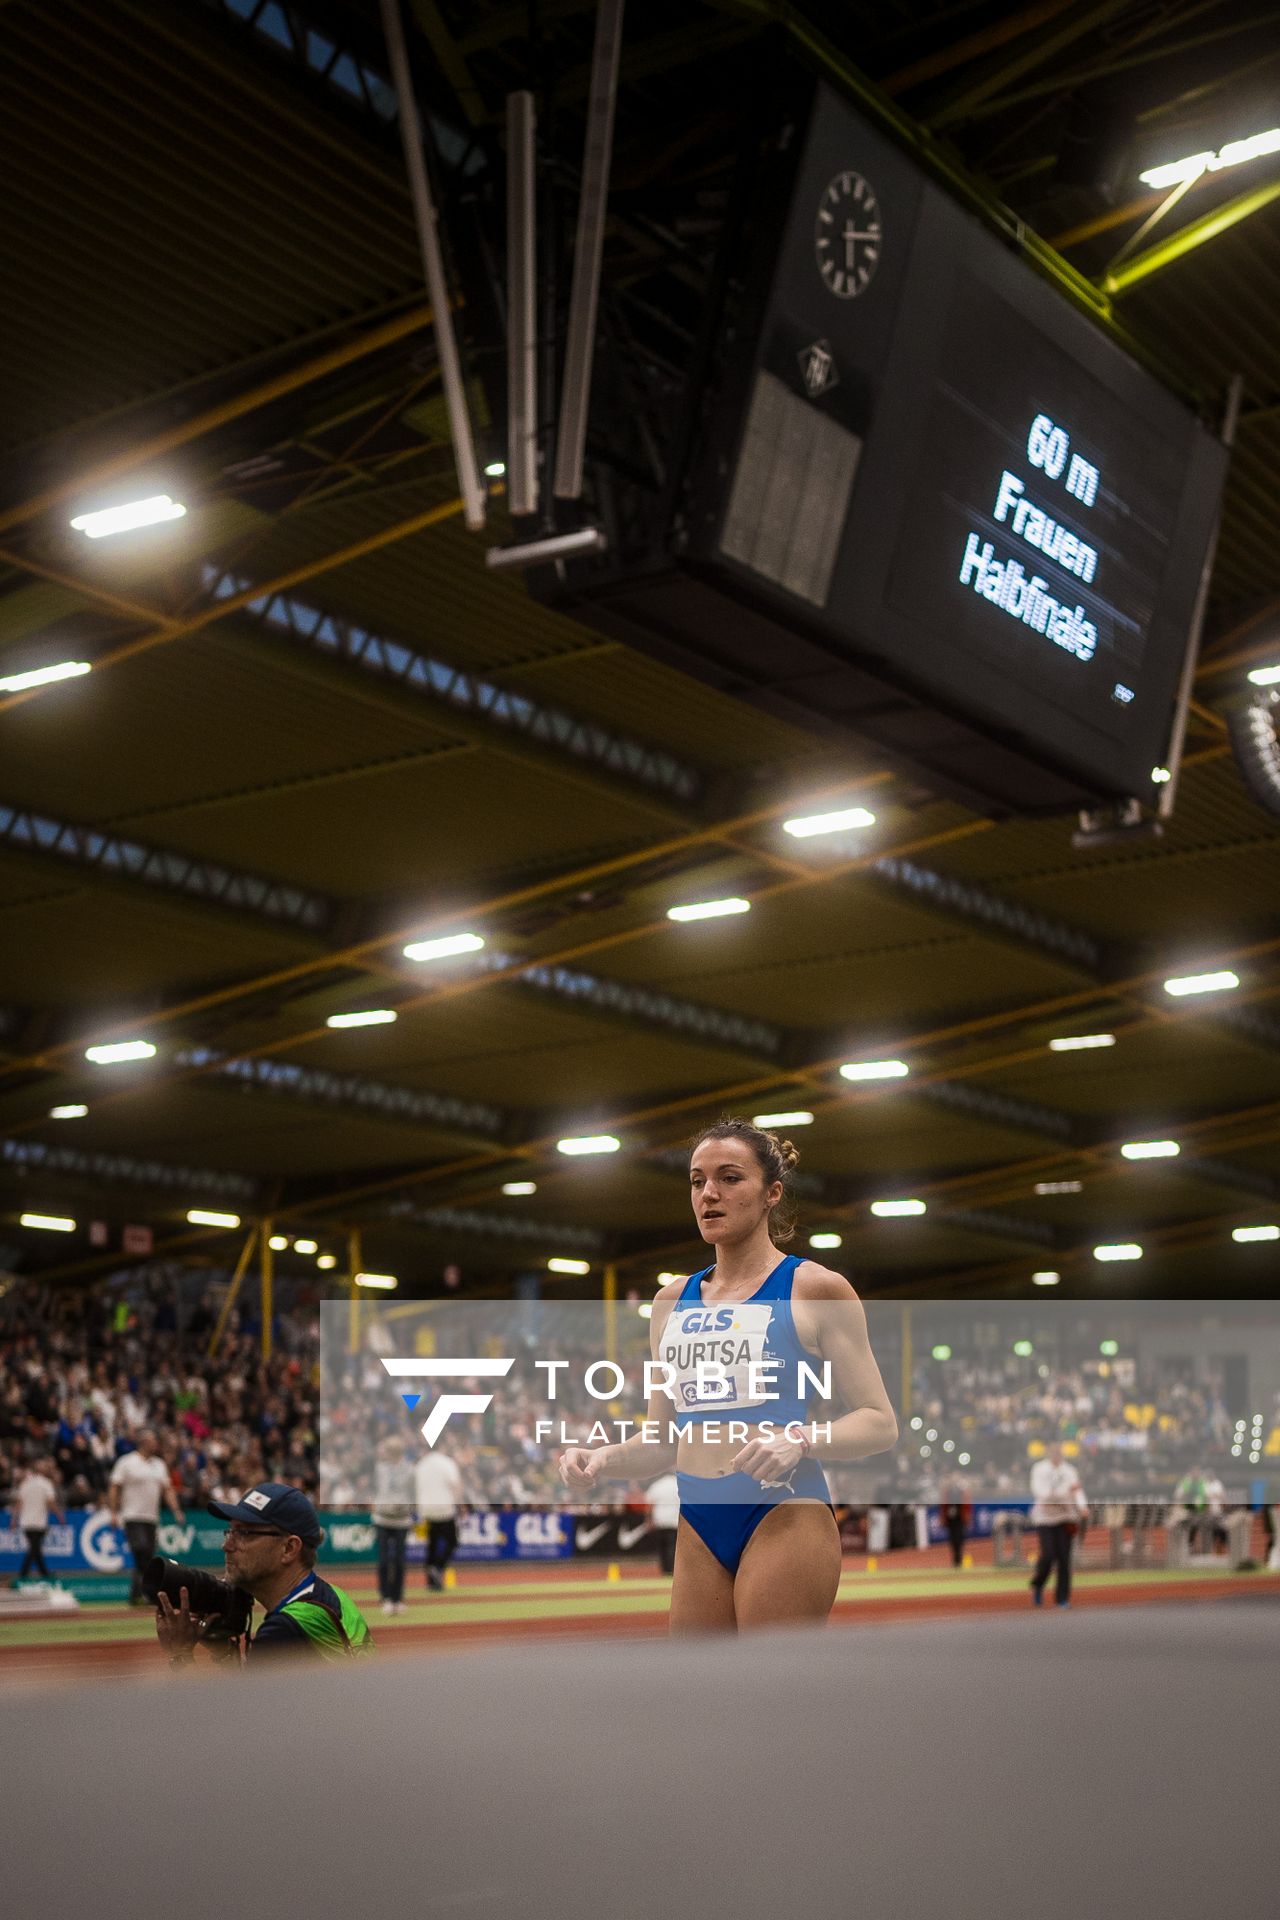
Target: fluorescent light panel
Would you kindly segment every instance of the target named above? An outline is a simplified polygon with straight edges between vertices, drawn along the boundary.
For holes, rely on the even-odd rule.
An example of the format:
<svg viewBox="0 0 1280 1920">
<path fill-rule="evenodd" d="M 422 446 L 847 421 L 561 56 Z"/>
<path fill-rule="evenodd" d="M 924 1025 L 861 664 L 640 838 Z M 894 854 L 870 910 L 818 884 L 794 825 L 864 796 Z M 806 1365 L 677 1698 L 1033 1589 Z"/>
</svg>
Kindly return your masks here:
<svg viewBox="0 0 1280 1920">
<path fill-rule="evenodd" d="M 394 1275 L 363 1272 L 358 1272 L 355 1276 L 355 1284 L 364 1288 L 379 1290 L 395 1290 L 398 1286 L 398 1278 Z"/>
<path fill-rule="evenodd" d="M 674 906 L 667 910 L 667 918 L 676 922 L 688 922 L 749 912 L 751 903 L 747 900 L 737 897 Z"/>
<path fill-rule="evenodd" d="M 1135 1260 L 1142 1258 L 1143 1248 L 1135 1243 L 1115 1243 L 1096 1246 L 1093 1250 L 1093 1257 L 1102 1263 Z"/>
<path fill-rule="evenodd" d="M 802 1110 L 773 1113 L 765 1113 L 754 1115 L 752 1124 L 759 1128 L 774 1128 L 783 1126 L 796 1127 L 812 1124 L 814 1117 L 812 1112 Z"/>
<path fill-rule="evenodd" d="M 88 1106 L 82 1103 L 73 1103 L 64 1105 L 56 1106 L 50 1110 L 49 1117 L 58 1120 L 66 1120 L 84 1117 L 88 1114 Z"/>
<path fill-rule="evenodd" d="M 306 1238 L 295 1239 L 294 1246 L 296 1252 L 305 1255 L 314 1255 L 318 1249 L 318 1244 L 314 1239 Z"/>
<path fill-rule="evenodd" d="M 639 1317 L 643 1319 L 652 1319 L 653 1307 L 652 1302 L 643 1302 L 639 1304 L 637 1309 Z"/>
<path fill-rule="evenodd" d="M 98 539 L 119 533 L 184 517 L 187 511 L 185 505 L 174 501 L 168 494 L 160 494 L 118 506 L 92 511 L 76 516 L 70 523 L 73 529 L 83 532 L 89 539 Z"/>
<path fill-rule="evenodd" d="M 1273 128 L 1226 144 L 1218 151 L 1203 151 L 1148 169 L 1139 175 L 1140 181 L 1156 190 L 1173 187 L 1197 179 L 1206 172 L 1214 172 L 1280 151 L 1280 128 Z"/>
<path fill-rule="evenodd" d="M 547 1269 L 552 1272 L 565 1274 L 584 1275 L 590 1273 L 590 1262 L 582 1260 L 563 1257 L 550 1257 L 546 1263 Z"/>
<path fill-rule="evenodd" d="M 1115 1036 L 1111 1034 L 1093 1034 L 1088 1035 L 1056 1037 L 1048 1042 L 1049 1050 L 1057 1052 L 1098 1049 L 1110 1047 L 1115 1044 Z"/>
<path fill-rule="evenodd" d="M 883 1061 L 851 1062 L 842 1064 L 839 1069 L 840 1076 L 852 1082 L 878 1081 L 906 1077 L 910 1070 L 907 1063 L 897 1060 L 881 1060 Z"/>
<path fill-rule="evenodd" d="M 50 1216 L 34 1213 L 21 1213 L 20 1218 L 20 1225 L 30 1228 L 65 1233 L 74 1231 L 76 1227 L 76 1220 L 59 1216 Z"/>
<path fill-rule="evenodd" d="M 1268 686 L 1280 683 L 1280 665 L 1274 665 L 1251 670 L 1247 676 L 1250 683 L 1260 686 Z"/>
<path fill-rule="evenodd" d="M 1120 1149 L 1122 1156 L 1131 1161 L 1176 1157 L 1180 1152 L 1180 1144 L 1172 1140 L 1152 1140 L 1146 1141 L 1124 1143 Z"/>
<path fill-rule="evenodd" d="M 1067 1180 L 1037 1183 L 1034 1188 L 1035 1195 L 1041 1196 L 1080 1193 L 1083 1189 L 1083 1183 L 1075 1180 Z"/>
<path fill-rule="evenodd" d="M 1045 1287 L 1059 1284 L 1061 1276 L 1058 1272 L 1049 1270 L 1033 1272 L 1032 1279 L 1034 1285 Z"/>
<path fill-rule="evenodd" d="M 1280 1225 L 1266 1224 L 1262 1225 L 1239 1227 L 1232 1230 L 1232 1240 L 1238 1243 L 1261 1242 L 1280 1240 Z"/>
<path fill-rule="evenodd" d="M 783 823 L 784 831 L 795 838 L 814 837 L 869 827 L 875 824 L 876 816 L 864 808 L 856 807 L 838 811 L 790 819 Z"/>
<path fill-rule="evenodd" d="M 1182 997 L 1205 993 L 1233 990 L 1241 985 L 1238 976 L 1229 969 L 1189 976 L 1173 977 L 1164 981 L 1164 990 L 1173 997 Z"/>
<path fill-rule="evenodd" d="M 329 1252 L 318 1256 L 316 1263 L 318 1268 L 325 1271 L 332 1270 L 337 1264 L 337 1257 Z"/>
<path fill-rule="evenodd" d="M 600 1154 L 610 1154 L 620 1150 L 621 1141 L 613 1135 L 567 1137 L 557 1141 L 557 1150 L 567 1156 L 582 1156 Z"/>
<path fill-rule="evenodd" d="M 503 1184 L 501 1190 L 504 1195 L 511 1196 L 524 1196 L 534 1194 L 537 1190 L 537 1184 L 533 1181 L 512 1181 Z"/>
<path fill-rule="evenodd" d="M 472 933 L 461 933 L 408 944 L 402 951 L 405 957 L 415 962 L 425 962 L 484 949 L 485 942 L 482 937 Z"/>
<path fill-rule="evenodd" d="M 396 1011 L 388 1009 L 373 1009 L 362 1011 L 328 1016 L 326 1024 L 330 1029 L 349 1029 L 394 1023 L 397 1018 Z"/>
<path fill-rule="evenodd" d="M 923 1215 L 926 1211 L 926 1203 L 920 1199 L 877 1200 L 871 1203 L 870 1212 L 877 1217 L 902 1217 Z"/>
<path fill-rule="evenodd" d="M 842 1237 L 839 1233 L 831 1232 L 819 1232 L 809 1235 L 809 1246 L 816 1249 L 833 1249 L 838 1248 L 843 1245 Z"/>
<path fill-rule="evenodd" d="M 16 692 L 88 674 L 91 670 L 91 663 L 82 661 L 68 661 L 0 677 L 0 692 Z"/>
<path fill-rule="evenodd" d="M 233 1229 L 242 1224 L 238 1214 L 198 1209 L 187 1210 L 186 1219 L 190 1224 Z"/>
<path fill-rule="evenodd" d="M 268 1237 L 268 1245 L 270 1249 L 277 1252 L 287 1250 L 289 1243 L 287 1237 L 279 1234 Z"/>
<path fill-rule="evenodd" d="M 85 1050 L 85 1058 L 96 1064 L 111 1064 L 154 1057 L 157 1050 L 154 1044 L 143 1040 L 132 1040 L 91 1046 Z"/>
</svg>

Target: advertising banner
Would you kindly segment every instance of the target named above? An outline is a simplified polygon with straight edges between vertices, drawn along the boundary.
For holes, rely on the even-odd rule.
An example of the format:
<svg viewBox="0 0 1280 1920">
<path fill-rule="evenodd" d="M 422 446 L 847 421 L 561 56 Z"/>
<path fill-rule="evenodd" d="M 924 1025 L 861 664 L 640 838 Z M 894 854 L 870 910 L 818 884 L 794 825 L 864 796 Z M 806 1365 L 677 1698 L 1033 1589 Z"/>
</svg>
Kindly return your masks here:
<svg viewBox="0 0 1280 1920">
<path fill-rule="evenodd" d="M 58 1579 L 67 1574 L 119 1574 L 133 1566 L 123 1530 L 112 1525 L 108 1509 L 68 1509 L 66 1526 L 51 1524 L 44 1538 L 43 1553 L 51 1578 Z M 191 1513 L 183 1524 L 167 1523 L 157 1529 L 157 1552 L 186 1564 L 221 1570 L 224 1525 L 210 1515 Z M 319 1513 L 327 1535 L 318 1557 L 322 1565 L 345 1565 L 372 1560 L 376 1553 L 376 1534 L 367 1511 Z M 0 1575 L 17 1574 L 26 1550 L 26 1541 L 7 1512 L 0 1520 Z"/>
</svg>

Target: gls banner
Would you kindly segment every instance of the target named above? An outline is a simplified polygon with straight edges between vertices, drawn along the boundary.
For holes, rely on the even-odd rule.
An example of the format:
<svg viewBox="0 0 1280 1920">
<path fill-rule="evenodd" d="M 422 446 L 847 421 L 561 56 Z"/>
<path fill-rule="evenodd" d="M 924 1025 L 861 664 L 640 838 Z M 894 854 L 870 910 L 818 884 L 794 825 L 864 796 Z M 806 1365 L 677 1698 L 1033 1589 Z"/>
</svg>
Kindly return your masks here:
<svg viewBox="0 0 1280 1920">
<path fill-rule="evenodd" d="M 456 1557 L 458 1561 L 555 1560 L 573 1557 L 575 1520 L 571 1514 L 507 1509 L 488 1509 L 467 1513 L 458 1519 L 459 1544 Z M 410 1542 L 407 1556 L 411 1562 L 422 1562 L 426 1547 L 420 1542 Z"/>
</svg>

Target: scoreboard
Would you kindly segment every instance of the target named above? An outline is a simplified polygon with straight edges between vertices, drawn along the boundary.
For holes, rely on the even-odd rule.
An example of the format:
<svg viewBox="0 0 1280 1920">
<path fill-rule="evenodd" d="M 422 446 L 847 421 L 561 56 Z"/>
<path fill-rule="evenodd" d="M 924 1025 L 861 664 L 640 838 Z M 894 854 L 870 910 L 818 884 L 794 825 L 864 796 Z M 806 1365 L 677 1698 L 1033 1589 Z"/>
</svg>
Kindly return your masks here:
<svg viewBox="0 0 1280 1920">
<path fill-rule="evenodd" d="M 618 558 L 569 578 L 587 617 L 726 690 L 825 736 L 853 736 L 988 811 L 1056 810 L 1118 797 L 1154 798 L 1153 771 L 1164 764 L 1225 477 L 1227 451 L 1189 407 L 841 96 L 817 83 L 747 222 L 726 240 L 725 297 L 705 380 L 689 400 L 693 427 L 677 505 L 642 567 Z"/>
</svg>

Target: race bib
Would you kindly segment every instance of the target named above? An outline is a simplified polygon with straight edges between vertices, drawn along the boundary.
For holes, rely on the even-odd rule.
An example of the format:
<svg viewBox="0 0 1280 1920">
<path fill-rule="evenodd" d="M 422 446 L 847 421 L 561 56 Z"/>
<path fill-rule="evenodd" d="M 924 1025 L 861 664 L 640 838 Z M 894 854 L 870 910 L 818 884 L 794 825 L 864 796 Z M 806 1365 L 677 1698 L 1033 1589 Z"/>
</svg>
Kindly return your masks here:
<svg viewBox="0 0 1280 1920">
<path fill-rule="evenodd" d="M 773 1310 L 772 1304 L 748 1302 L 715 1306 L 697 1304 L 673 1309 L 662 1335 L 658 1358 L 668 1369 L 667 1379 L 674 1393 L 677 1412 L 710 1409 L 734 1414 L 755 1408 L 764 1410 L 780 1392 L 782 1368 L 768 1355 L 768 1336 Z M 752 1393 L 752 1368 L 757 1369 Z M 758 1369 L 772 1367 L 762 1375 Z"/>
</svg>

